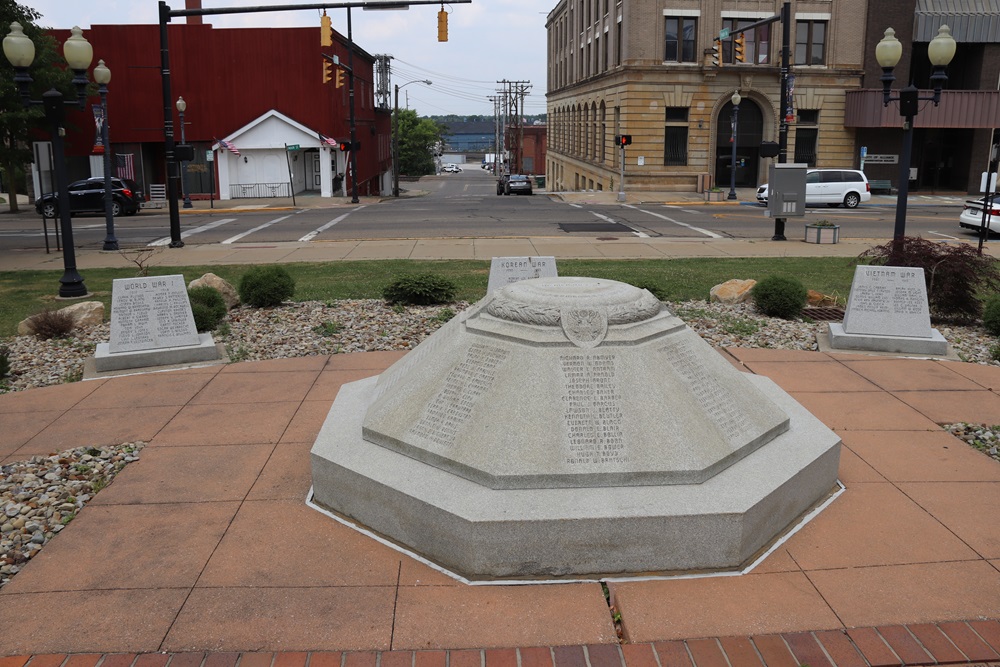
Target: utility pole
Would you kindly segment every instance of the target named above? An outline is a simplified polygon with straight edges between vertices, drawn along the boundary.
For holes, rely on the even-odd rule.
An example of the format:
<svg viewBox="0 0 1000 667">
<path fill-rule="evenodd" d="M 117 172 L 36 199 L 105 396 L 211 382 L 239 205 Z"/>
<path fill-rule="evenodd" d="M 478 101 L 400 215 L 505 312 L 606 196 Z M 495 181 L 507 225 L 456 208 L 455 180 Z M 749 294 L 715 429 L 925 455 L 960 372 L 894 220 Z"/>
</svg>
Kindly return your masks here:
<svg viewBox="0 0 1000 667">
<path fill-rule="evenodd" d="M 391 61 L 393 55 L 375 55 L 374 76 L 375 74 L 375 101 L 376 107 L 383 109 L 390 109 L 391 71 Z"/>
<path fill-rule="evenodd" d="M 498 82 L 504 87 L 496 92 L 502 93 L 504 113 L 506 120 L 504 127 L 503 136 L 505 149 L 510 143 L 512 153 L 509 169 L 510 173 L 523 173 L 523 124 L 524 98 L 531 87 L 530 81 L 509 81 L 505 79 Z"/>
</svg>

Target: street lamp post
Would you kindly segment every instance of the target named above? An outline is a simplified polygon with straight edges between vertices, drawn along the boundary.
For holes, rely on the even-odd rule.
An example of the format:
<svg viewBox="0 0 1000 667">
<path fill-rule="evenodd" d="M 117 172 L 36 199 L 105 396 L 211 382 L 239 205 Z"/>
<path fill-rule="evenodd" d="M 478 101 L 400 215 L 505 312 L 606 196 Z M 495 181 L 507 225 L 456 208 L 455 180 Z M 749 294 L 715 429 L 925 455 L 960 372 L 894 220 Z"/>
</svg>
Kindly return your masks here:
<svg viewBox="0 0 1000 667">
<path fill-rule="evenodd" d="M 81 28 L 74 26 L 71 30 L 71 35 L 64 44 L 64 56 L 74 76 L 72 81 L 77 91 L 77 100 L 65 100 L 63 94 L 54 88 L 42 95 L 42 100 L 30 100 L 30 86 L 33 81 L 28 70 L 34 60 L 35 48 L 31 39 L 24 35 L 22 25 L 13 21 L 10 25 L 10 32 L 3 40 L 4 54 L 15 70 L 14 79 L 25 107 L 42 105 L 50 129 L 52 141 L 60 227 L 63 238 L 64 273 L 60 280 L 59 297 L 74 298 L 85 296 L 88 292 L 83 278 L 77 271 L 73 238 L 63 135 L 64 131 L 62 127 L 67 104 L 83 109 L 86 100 L 87 72 L 93 57 L 92 45 L 83 37 Z"/>
<path fill-rule="evenodd" d="M 414 80 L 403 84 L 394 86 L 394 109 L 392 134 L 393 156 L 393 197 L 399 197 L 399 154 L 398 135 L 399 131 L 398 126 L 399 122 L 398 117 L 399 108 L 398 104 L 399 92 L 400 88 L 404 87 L 412 83 L 423 83 L 428 86 L 432 85 L 432 81 L 428 80 Z"/>
<path fill-rule="evenodd" d="M 120 248 L 114 230 L 113 197 L 113 190 L 111 180 L 110 149 L 109 136 L 109 123 L 107 107 L 107 87 L 111 79 L 111 72 L 102 59 L 94 69 L 94 81 L 99 84 L 99 91 L 103 115 L 101 126 L 102 143 L 103 147 L 104 195 L 106 230 L 106 237 L 103 243 L 102 250 L 109 251 L 115 251 Z"/>
<path fill-rule="evenodd" d="M 902 89 L 896 97 L 891 96 L 891 85 L 896 80 L 892 72 L 902 56 L 902 46 L 891 27 L 886 29 L 883 37 L 876 47 L 876 59 L 882 68 L 883 102 L 886 107 L 893 101 L 898 101 L 900 115 L 904 118 L 903 137 L 899 166 L 899 179 L 893 242 L 893 254 L 898 256 L 905 233 L 908 188 L 913 138 L 913 119 L 918 113 L 918 101 L 930 101 L 938 107 L 942 89 L 947 80 L 945 71 L 955 54 L 956 44 L 947 25 L 941 25 L 937 36 L 928 45 L 928 54 L 933 70 L 930 80 L 933 87 L 933 96 L 921 97 L 917 88 L 913 83 Z"/>
<path fill-rule="evenodd" d="M 187 161 L 181 161 L 181 185 L 184 195 L 184 199 L 183 208 L 193 208 L 187 181 Z M 185 128 L 184 117 L 187 105 L 182 96 L 177 98 L 176 105 L 179 115 L 181 138 L 181 144 L 185 146 Z"/>
<path fill-rule="evenodd" d="M 735 190 L 736 178 L 737 143 L 738 131 L 738 119 L 739 105 L 742 99 L 738 90 L 732 94 L 731 101 L 733 105 L 731 119 L 731 167 L 730 190 L 727 198 L 730 200 L 737 200 L 737 194 Z"/>
</svg>

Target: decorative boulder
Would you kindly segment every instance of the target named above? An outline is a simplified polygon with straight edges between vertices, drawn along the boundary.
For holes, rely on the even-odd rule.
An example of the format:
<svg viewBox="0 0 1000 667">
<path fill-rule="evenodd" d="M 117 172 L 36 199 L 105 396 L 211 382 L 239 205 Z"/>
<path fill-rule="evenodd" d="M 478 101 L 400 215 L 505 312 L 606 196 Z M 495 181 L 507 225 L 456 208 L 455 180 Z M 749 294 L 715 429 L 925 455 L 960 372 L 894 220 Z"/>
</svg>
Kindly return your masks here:
<svg viewBox="0 0 1000 667">
<path fill-rule="evenodd" d="M 832 307 L 837 305 L 837 301 L 836 297 L 824 294 L 814 290 L 808 290 L 807 295 L 807 302 L 809 306 L 816 307 Z"/>
<path fill-rule="evenodd" d="M 104 322 L 105 307 L 103 303 L 98 301 L 87 301 L 73 304 L 59 310 L 60 313 L 69 313 L 73 318 L 73 329 L 98 325 Z M 35 330 L 32 324 L 34 315 L 19 322 L 17 329 L 17 335 L 34 335 Z"/>
<path fill-rule="evenodd" d="M 188 285 L 188 289 L 201 286 L 208 286 L 214 288 L 219 291 L 225 302 L 228 309 L 232 309 L 240 305 L 240 300 L 237 292 L 232 284 L 213 273 L 207 273 L 199 278 L 191 281 Z"/>
<path fill-rule="evenodd" d="M 750 298 L 750 291 L 755 286 L 757 281 L 750 279 L 745 280 L 733 279 L 719 285 L 714 286 L 710 291 L 710 301 L 726 304 L 733 304 L 745 302 Z"/>
</svg>

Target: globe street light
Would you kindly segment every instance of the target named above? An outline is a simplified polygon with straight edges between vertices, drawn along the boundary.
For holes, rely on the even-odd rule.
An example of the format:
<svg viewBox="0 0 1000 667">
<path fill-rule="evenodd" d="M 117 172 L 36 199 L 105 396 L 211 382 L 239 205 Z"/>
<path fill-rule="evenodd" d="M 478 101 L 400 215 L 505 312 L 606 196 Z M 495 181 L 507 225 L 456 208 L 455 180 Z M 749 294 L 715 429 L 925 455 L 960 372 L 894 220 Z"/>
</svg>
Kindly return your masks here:
<svg viewBox="0 0 1000 667">
<path fill-rule="evenodd" d="M 902 56 L 902 46 L 891 27 L 886 29 L 883 37 L 876 47 L 876 59 L 883 70 L 881 80 L 883 84 L 883 101 L 885 108 L 893 101 L 898 101 L 900 115 L 904 118 L 903 137 L 899 166 L 899 179 L 893 242 L 893 255 L 899 254 L 905 233 L 907 199 L 913 137 L 913 120 L 918 113 L 918 101 L 931 101 L 935 106 L 939 105 L 942 89 L 947 80 L 945 69 L 955 55 L 956 43 L 947 25 L 941 25 L 937 36 L 928 45 L 928 55 L 933 69 L 930 81 L 933 87 L 933 96 L 919 96 L 919 89 L 912 83 L 902 89 L 896 97 L 891 96 L 891 85 L 896 80 L 892 72 Z"/>
<path fill-rule="evenodd" d="M 113 191 L 111 177 L 109 131 L 107 104 L 107 87 L 111 79 L 111 72 L 102 59 L 98 64 L 94 69 L 94 81 L 99 84 L 99 90 L 103 115 L 101 125 L 101 133 L 103 150 L 104 186 L 105 190 L 104 195 L 106 230 L 106 236 L 101 250 L 112 251 L 120 249 L 114 230 L 113 199 Z"/>
<path fill-rule="evenodd" d="M 733 106 L 731 117 L 731 167 L 730 190 L 727 198 L 730 200 L 737 200 L 737 195 L 735 190 L 736 178 L 737 141 L 738 133 L 738 119 L 739 105 L 742 99 L 737 89 L 732 95 L 731 100 Z"/>
<path fill-rule="evenodd" d="M 67 104 L 83 110 L 86 99 L 87 71 L 93 59 L 93 49 L 78 26 L 71 28 L 71 35 L 64 44 L 63 53 L 69 67 L 74 75 L 72 80 L 77 92 L 77 100 L 65 100 L 63 94 L 54 88 L 42 95 L 42 100 L 31 100 L 30 87 L 33 81 L 28 70 L 34 60 L 35 48 L 31 39 L 24 35 L 22 26 L 17 22 L 11 22 L 10 33 L 2 39 L 4 54 L 15 70 L 14 82 L 18 87 L 24 107 L 42 106 L 50 128 L 54 162 L 60 227 L 63 238 L 64 273 L 60 280 L 59 296 L 65 298 L 85 297 L 88 292 L 83 278 L 77 271 L 73 238 L 63 135 L 63 122 Z"/>
<path fill-rule="evenodd" d="M 422 83 L 429 86 L 433 84 L 431 80 L 415 80 L 399 85 L 395 85 L 394 90 L 395 94 L 394 103 L 393 128 L 392 140 L 393 150 L 393 197 L 399 197 L 399 162 L 398 127 L 399 121 L 398 117 L 399 109 L 398 102 L 400 88 L 404 87 L 413 83 Z"/>
<path fill-rule="evenodd" d="M 181 161 L 181 181 L 184 194 L 184 199 L 183 208 L 193 208 L 187 181 L 187 161 Z M 186 145 L 185 136 L 185 129 L 184 116 L 187 105 L 183 97 L 178 97 L 176 104 L 179 116 L 181 135 L 181 145 Z"/>
</svg>

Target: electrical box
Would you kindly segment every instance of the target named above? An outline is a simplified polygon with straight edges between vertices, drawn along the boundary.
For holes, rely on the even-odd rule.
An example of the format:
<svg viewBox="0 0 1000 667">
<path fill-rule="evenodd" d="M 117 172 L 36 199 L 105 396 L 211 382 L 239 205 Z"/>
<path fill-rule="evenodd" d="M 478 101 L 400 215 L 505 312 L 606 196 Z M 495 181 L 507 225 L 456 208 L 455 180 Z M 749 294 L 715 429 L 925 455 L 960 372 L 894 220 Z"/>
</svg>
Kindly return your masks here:
<svg viewBox="0 0 1000 667">
<path fill-rule="evenodd" d="M 806 210 L 806 175 L 808 165 L 800 163 L 782 164 L 770 164 L 769 170 L 768 193 L 768 216 L 775 218 L 804 217 Z"/>
</svg>

